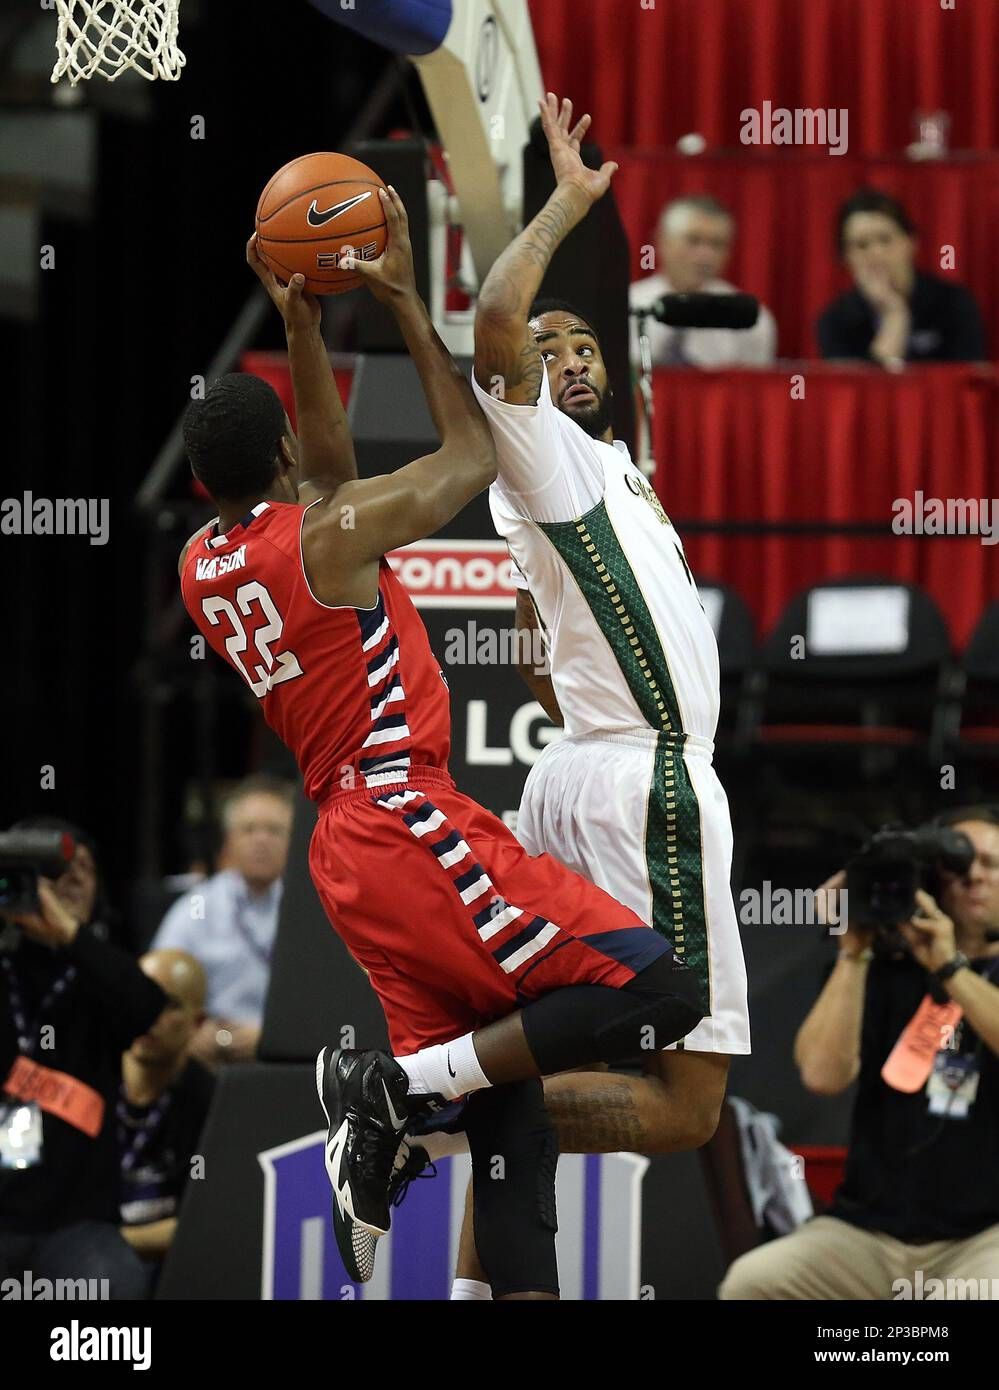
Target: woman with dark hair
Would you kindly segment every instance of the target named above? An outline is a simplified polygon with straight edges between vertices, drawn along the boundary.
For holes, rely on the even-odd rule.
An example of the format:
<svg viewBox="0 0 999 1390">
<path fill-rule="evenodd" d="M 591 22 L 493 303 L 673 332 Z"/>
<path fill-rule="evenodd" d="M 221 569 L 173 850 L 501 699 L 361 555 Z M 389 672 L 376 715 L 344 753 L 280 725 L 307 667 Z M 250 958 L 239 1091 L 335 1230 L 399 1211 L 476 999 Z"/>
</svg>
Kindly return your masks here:
<svg viewBox="0 0 999 1390">
<path fill-rule="evenodd" d="M 817 332 L 822 358 L 871 361 L 896 370 L 908 362 L 944 362 L 983 361 L 986 357 L 984 333 L 977 304 L 964 286 L 915 269 L 916 230 L 903 206 L 886 193 L 863 188 L 846 201 L 839 210 L 836 235 L 838 251 L 853 278 L 855 285 L 826 308 L 818 321 Z"/>
</svg>

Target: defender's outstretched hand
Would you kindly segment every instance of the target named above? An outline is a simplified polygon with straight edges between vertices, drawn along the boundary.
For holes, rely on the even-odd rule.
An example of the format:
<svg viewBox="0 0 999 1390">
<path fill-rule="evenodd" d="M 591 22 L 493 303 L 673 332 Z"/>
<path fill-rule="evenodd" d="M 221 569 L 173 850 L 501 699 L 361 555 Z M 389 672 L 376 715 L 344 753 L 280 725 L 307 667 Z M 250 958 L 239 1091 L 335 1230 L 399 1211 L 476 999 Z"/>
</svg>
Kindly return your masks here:
<svg viewBox="0 0 999 1390">
<path fill-rule="evenodd" d="M 264 287 L 289 328 L 308 328 L 319 325 L 321 318 L 321 308 L 318 298 L 304 289 L 305 277 L 295 273 L 287 285 L 283 284 L 270 269 L 259 254 L 257 247 L 257 233 L 249 238 L 246 249 L 246 260 Z"/>
<path fill-rule="evenodd" d="M 549 92 L 539 106 L 542 127 L 547 139 L 553 168 L 558 185 L 573 184 L 582 191 L 590 203 L 594 203 L 606 194 L 618 165 L 612 161 L 605 162 L 598 171 L 584 166 L 580 154 L 581 142 L 591 123 L 591 117 L 585 113 L 572 128 L 572 102 L 564 98 L 560 104 L 556 95 Z"/>
<path fill-rule="evenodd" d="M 354 256 L 342 255 L 341 268 L 359 273 L 367 282 L 375 298 L 386 303 L 416 294 L 415 272 L 406 211 L 400 195 L 389 185 L 387 189 L 378 190 L 385 216 L 388 234 L 386 248 L 380 257 L 372 261 L 363 261 Z"/>
</svg>

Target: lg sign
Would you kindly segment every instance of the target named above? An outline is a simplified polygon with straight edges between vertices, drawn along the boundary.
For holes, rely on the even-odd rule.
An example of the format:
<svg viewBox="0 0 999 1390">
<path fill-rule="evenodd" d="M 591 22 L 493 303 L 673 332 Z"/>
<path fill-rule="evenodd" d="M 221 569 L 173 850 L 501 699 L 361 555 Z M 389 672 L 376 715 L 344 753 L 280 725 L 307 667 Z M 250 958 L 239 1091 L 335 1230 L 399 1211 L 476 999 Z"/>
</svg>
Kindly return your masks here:
<svg viewBox="0 0 999 1390">
<path fill-rule="evenodd" d="M 514 608 L 516 590 L 511 575 L 511 561 L 504 542 L 497 540 L 472 541 L 452 540 L 430 540 L 415 543 L 388 555 L 389 563 L 419 608 L 443 607 Z"/>
</svg>

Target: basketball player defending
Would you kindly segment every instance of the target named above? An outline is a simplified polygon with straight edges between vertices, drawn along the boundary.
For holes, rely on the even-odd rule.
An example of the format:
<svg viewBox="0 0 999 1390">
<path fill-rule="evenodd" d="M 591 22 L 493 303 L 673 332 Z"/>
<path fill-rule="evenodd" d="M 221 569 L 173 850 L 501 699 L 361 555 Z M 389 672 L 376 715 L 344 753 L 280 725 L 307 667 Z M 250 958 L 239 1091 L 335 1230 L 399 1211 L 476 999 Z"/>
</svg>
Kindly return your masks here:
<svg viewBox="0 0 999 1390">
<path fill-rule="evenodd" d="M 185 441 L 193 469 L 218 505 L 219 517 L 190 539 L 179 562 L 184 603 L 206 640 L 249 685 L 270 725 L 294 752 L 319 815 L 310 850 L 310 872 L 329 918 L 371 980 L 384 1009 L 394 1054 L 323 1049 L 316 1081 L 331 1124 L 325 1159 L 334 1189 L 334 1226 L 349 1273 L 364 1280 L 371 1269 L 358 1263 L 389 1224 L 389 1188 L 403 1135 L 446 1101 L 470 1096 L 462 1118 L 473 1162 L 475 1241 L 494 1293 L 507 1297 L 556 1297 L 554 1171 L 558 1148 L 537 1077 L 575 1065 L 620 1060 L 637 1052 L 644 1029 L 671 1041 L 690 1033 L 704 1012 L 693 972 L 676 959 L 672 944 L 633 912 L 550 858 L 533 859 L 499 820 L 456 791 L 448 772 L 448 691 L 420 618 L 384 555 L 437 530 L 496 477 L 495 454 L 488 425 L 416 294 L 405 212 L 394 190 L 379 190 L 388 225 L 388 246 L 380 260 L 355 266 L 394 313 L 420 378 L 442 447 L 389 475 L 358 480 L 347 426 L 319 330 L 319 304 L 303 293 L 301 276 L 283 289 L 248 245 L 248 258 L 285 318 L 301 440 L 297 442 L 275 392 L 254 376 L 221 377 L 185 417 Z M 505 1156 L 505 1182 L 488 1180 L 495 1155 Z"/>
<path fill-rule="evenodd" d="M 611 391 L 594 328 L 565 303 L 533 303 L 556 248 L 607 190 L 616 165 L 589 170 L 578 153 L 590 117 L 572 127 L 572 104 L 549 93 L 540 112 L 558 185 L 544 207 L 495 263 L 481 288 L 475 323 L 474 392 L 490 424 L 497 451 L 498 477 L 490 490 L 491 515 L 527 585 L 518 595 L 518 627 L 542 626 L 549 651 L 550 677 L 526 676 L 536 696 L 567 736 L 547 745 L 527 778 L 518 818 L 517 836 L 532 855 L 547 854 L 602 887 L 665 935 L 697 976 L 709 1011 L 682 1042 L 663 1039 L 646 1057 L 645 1078 L 581 1073 L 545 1079 L 545 1102 L 564 1150 L 662 1152 L 699 1146 L 713 1134 L 724 1093 L 730 1055 L 750 1052 L 746 973 L 730 885 L 732 835 L 727 800 L 710 760 L 720 702 L 717 644 L 696 592 L 680 541 L 652 488 L 611 431 Z M 458 1274 L 474 1278 L 474 1266 L 463 1260 Z"/>
</svg>

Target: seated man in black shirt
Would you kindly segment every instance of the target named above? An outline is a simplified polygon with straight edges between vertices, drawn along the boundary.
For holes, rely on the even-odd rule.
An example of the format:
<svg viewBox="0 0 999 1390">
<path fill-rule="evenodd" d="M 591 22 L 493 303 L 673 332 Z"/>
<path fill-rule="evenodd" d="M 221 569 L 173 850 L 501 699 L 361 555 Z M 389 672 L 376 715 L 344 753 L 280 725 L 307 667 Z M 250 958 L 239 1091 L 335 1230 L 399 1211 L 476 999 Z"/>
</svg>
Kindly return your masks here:
<svg viewBox="0 0 999 1390">
<path fill-rule="evenodd" d="M 164 949 L 150 952 L 139 961 L 143 972 L 160 985 L 167 997 L 167 1007 L 146 1033 L 137 1038 L 122 1059 L 122 1090 L 118 1108 L 118 1127 L 121 1162 L 121 1218 L 124 1237 L 156 1273 L 174 1238 L 181 1195 L 189 1177 L 215 1084 L 210 1072 L 190 1055 L 191 1044 L 205 1016 L 206 977 L 201 963 L 185 951 Z"/>
<path fill-rule="evenodd" d="M 149 1279 L 143 1264 L 120 1234 L 116 1108 L 121 1077 L 121 1053 L 162 1014 L 167 996 L 130 955 L 108 943 L 99 912 L 99 878 L 93 841 L 74 827 L 47 818 L 31 821 L 31 826 L 66 830 L 76 841 L 75 855 L 58 881 L 39 884 L 40 911 L 19 916 L 17 928 L 0 923 L 0 1282 L 31 1280 L 108 1280 L 111 1299 L 143 1296 Z"/>
<path fill-rule="evenodd" d="M 750 1251 L 733 1263 L 718 1293 L 722 1299 L 820 1300 L 991 1297 L 999 1290 L 999 946 L 992 938 L 999 936 L 999 809 L 973 806 L 941 819 L 970 837 L 977 853 L 967 881 L 952 880 L 942 894 L 943 911 L 927 893 L 919 894 L 919 912 L 901 930 L 912 952 L 901 960 L 871 955 L 871 933 L 851 925 L 841 937 L 837 964 L 797 1036 L 794 1056 L 807 1089 L 830 1096 L 858 1081 L 845 1174 L 829 1214 L 815 1217 L 789 1235 Z M 940 988 L 964 1013 L 946 1032 L 926 1081 L 915 1092 L 896 1089 L 882 1078 L 882 1068 L 936 978 Z M 826 886 L 840 888 L 844 877 L 837 874 Z"/>
<path fill-rule="evenodd" d="M 875 190 L 860 190 L 842 205 L 837 220 L 837 247 L 856 284 L 827 307 L 818 321 L 817 334 L 823 359 L 866 360 L 895 370 L 908 362 L 974 362 L 986 359 L 984 332 L 978 308 L 970 292 L 961 285 L 915 269 L 915 229 L 904 208 L 893 198 Z"/>
</svg>

